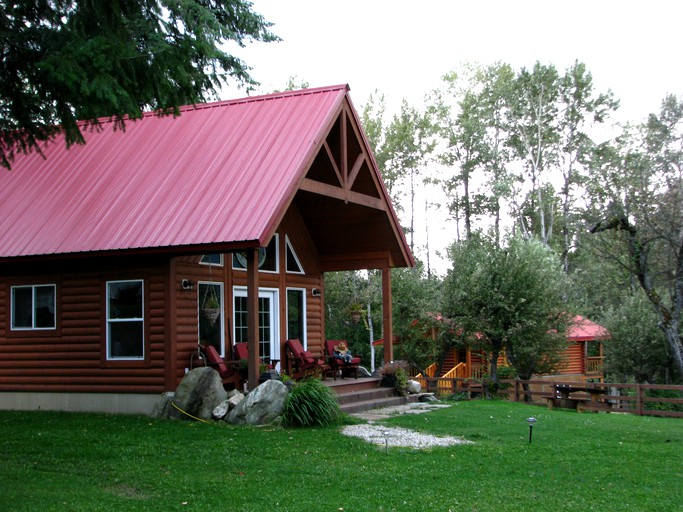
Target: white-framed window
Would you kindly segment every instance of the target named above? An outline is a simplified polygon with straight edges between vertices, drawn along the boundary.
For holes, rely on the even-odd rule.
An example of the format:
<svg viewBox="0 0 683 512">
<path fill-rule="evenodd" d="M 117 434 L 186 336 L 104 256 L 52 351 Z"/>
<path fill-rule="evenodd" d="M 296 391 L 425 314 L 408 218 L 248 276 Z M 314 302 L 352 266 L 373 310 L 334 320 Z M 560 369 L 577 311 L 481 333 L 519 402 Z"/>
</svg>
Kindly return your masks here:
<svg viewBox="0 0 683 512">
<path fill-rule="evenodd" d="M 198 284 L 198 321 L 199 343 L 214 346 L 221 356 L 225 358 L 224 299 L 223 282 L 200 281 Z"/>
<path fill-rule="evenodd" d="M 200 264 L 207 265 L 219 266 L 223 266 L 223 254 L 219 253 L 213 253 L 209 254 L 204 254 L 200 260 Z"/>
<path fill-rule="evenodd" d="M 107 360 L 140 360 L 145 358 L 144 347 L 145 343 L 144 336 L 144 280 L 127 280 L 125 281 L 107 281 L 106 286 L 107 351 Z"/>
<path fill-rule="evenodd" d="M 267 247 L 259 249 L 259 272 L 279 273 L 278 243 L 279 235 L 275 233 Z M 242 270 L 246 270 L 247 266 L 247 256 L 246 252 L 238 252 L 233 253 L 232 264 L 233 269 Z"/>
<path fill-rule="evenodd" d="M 40 285 L 11 286 L 11 330 L 54 330 L 56 327 L 56 285 L 52 284 L 38 284 Z"/>
<path fill-rule="evenodd" d="M 287 235 L 285 237 L 286 253 L 286 273 L 304 274 L 303 266 L 302 266 L 298 257 Z"/>
<path fill-rule="evenodd" d="M 306 316 L 306 288 L 287 288 L 286 293 L 287 335 L 287 339 L 299 339 L 305 348 L 307 347 Z"/>
</svg>

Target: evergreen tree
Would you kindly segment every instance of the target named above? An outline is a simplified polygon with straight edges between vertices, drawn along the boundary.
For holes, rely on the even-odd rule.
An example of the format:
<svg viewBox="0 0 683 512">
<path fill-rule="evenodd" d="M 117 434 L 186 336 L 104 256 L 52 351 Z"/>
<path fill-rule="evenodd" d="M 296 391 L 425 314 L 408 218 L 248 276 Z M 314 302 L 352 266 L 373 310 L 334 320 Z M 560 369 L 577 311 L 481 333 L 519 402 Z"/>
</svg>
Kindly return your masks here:
<svg viewBox="0 0 683 512">
<path fill-rule="evenodd" d="M 216 95 L 218 87 L 232 80 L 241 86 L 255 85 L 246 63 L 226 51 L 225 44 L 242 46 L 249 41 L 273 41 L 278 39 L 269 30 L 270 24 L 252 10 L 252 4 L 245 0 L 145 0 L 41 1 L 21 0 L 0 3 L 0 30 L 3 56 L 0 71 L 0 163 L 9 168 L 16 152 L 39 151 L 41 144 L 64 132 L 67 146 L 84 141 L 80 119 L 96 125 L 99 117 L 113 117 L 120 128 L 124 128 L 124 118 L 139 118 L 146 109 L 178 114 L 178 106 L 196 103 Z"/>
</svg>

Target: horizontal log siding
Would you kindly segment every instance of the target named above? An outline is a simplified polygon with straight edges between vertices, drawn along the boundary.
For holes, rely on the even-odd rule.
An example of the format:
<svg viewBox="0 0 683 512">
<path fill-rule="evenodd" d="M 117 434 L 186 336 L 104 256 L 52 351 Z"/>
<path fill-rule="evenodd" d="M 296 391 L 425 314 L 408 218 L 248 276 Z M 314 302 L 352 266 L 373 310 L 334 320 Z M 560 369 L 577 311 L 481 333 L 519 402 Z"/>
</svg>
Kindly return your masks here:
<svg viewBox="0 0 683 512">
<path fill-rule="evenodd" d="M 284 287 L 306 288 L 307 347 L 314 355 L 324 355 L 324 342 L 325 338 L 322 313 L 323 297 L 312 297 L 311 292 L 312 288 L 323 289 L 322 276 L 320 272 L 319 257 L 316 245 L 303 221 L 300 213 L 293 202 L 283 220 L 280 228 L 282 253 L 281 260 L 283 267 L 284 281 Z M 306 274 L 296 274 L 286 273 L 285 235 L 288 238 Z M 282 318 L 283 327 L 281 353 L 283 358 L 285 353 L 286 329 L 286 317 Z"/>
<path fill-rule="evenodd" d="M 178 383 L 184 377 L 185 369 L 192 369 L 196 364 L 198 345 L 198 281 L 224 282 L 225 306 L 229 306 L 231 293 L 226 282 L 226 266 L 231 260 L 231 255 L 224 255 L 224 266 L 211 266 L 199 264 L 201 257 L 192 257 L 179 259 L 176 264 L 176 330 L 177 358 L 178 362 L 176 377 Z M 183 290 L 180 284 L 182 279 L 190 279 L 194 284 L 193 290 Z M 226 321 L 226 329 L 229 329 L 229 325 Z M 229 314 L 224 310 L 223 315 Z"/>
<path fill-rule="evenodd" d="M 6 335 L 7 324 L 9 316 L 9 309 L 7 303 L 7 288 L 0 279 L 0 338 L 4 338 Z"/>
<path fill-rule="evenodd" d="M 562 362 L 558 368 L 557 374 L 584 374 L 584 343 L 569 342 L 564 354 Z"/>
<path fill-rule="evenodd" d="M 287 274 L 286 279 L 286 288 L 302 288 L 306 290 L 305 294 L 306 304 L 306 321 L 307 347 L 313 354 L 320 355 L 324 355 L 324 334 L 322 328 L 323 324 L 322 319 L 322 305 L 323 301 L 322 297 L 313 297 L 310 291 L 314 288 L 322 289 L 322 279 L 318 276 L 308 276 L 293 274 Z M 283 295 L 283 315 L 282 322 L 283 328 L 281 354 L 284 354 L 284 344 L 286 340 L 286 309 L 285 300 L 286 296 Z"/>
<path fill-rule="evenodd" d="M 109 273 L 100 271 L 66 272 L 57 277 L 44 276 L 40 282 L 57 282 L 58 315 L 56 331 L 32 331 L 23 336 L 15 332 L 9 333 L 3 320 L 0 341 L 0 391 L 132 393 L 159 393 L 164 391 L 164 278 L 166 270 L 162 266 L 146 267 L 135 271 L 134 264 L 128 263 L 124 273 L 113 270 Z M 105 281 L 120 279 L 143 279 L 145 288 L 145 325 L 146 361 L 106 361 L 105 346 Z M 3 283 L 0 287 L 0 305 L 2 311 L 9 312 L 6 295 L 8 287 Z M 21 277 L 9 282 L 21 284 Z"/>
</svg>

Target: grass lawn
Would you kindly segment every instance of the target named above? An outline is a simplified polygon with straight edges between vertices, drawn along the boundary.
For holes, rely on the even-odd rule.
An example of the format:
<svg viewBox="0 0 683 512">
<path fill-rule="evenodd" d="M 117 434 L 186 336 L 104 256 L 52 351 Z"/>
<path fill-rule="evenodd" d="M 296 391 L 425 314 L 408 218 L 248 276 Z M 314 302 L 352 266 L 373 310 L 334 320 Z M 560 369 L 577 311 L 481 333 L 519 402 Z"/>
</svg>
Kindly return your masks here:
<svg viewBox="0 0 683 512">
<path fill-rule="evenodd" d="M 0 511 L 9 511 L 311 511 L 666 511 L 683 510 L 683 420 L 628 415 L 577 413 L 497 401 L 456 402 L 449 408 L 421 415 L 394 417 L 388 423 L 438 435 L 460 435 L 476 443 L 420 451 L 401 448 L 385 449 L 339 434 L 339 428 L 299 429 L 233 427 L 223 423 L 207 424 L 135 417 L 38 412 L 3 412 L 0 416 Z M 533 415 L 538 418 L 530 446 L 526 418 Z"/>
</svg>

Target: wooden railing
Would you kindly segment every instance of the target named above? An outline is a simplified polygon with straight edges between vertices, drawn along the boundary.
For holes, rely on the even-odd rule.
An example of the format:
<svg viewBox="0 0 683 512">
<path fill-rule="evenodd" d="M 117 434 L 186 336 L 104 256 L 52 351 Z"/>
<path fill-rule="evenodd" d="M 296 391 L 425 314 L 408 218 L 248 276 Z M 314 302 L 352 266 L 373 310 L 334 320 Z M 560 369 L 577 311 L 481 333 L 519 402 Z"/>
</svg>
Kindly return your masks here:
<svg viewBox="0 0 683 512">
<path fill-rule="evenodd" d="M 586 374 L 598 374 L 603 372 L 603 362 L 604 358 L 600 356 L 594 357 L 587 357 L 586 362 L 586 366 L 585 370 Z"/>
<path fill-rule="evenodd" d="M 443 378 L 466 378 L 467 376 L 466 372 L 467 366 L 465 363 L 461 362 L 454 367 L 445 374 L 444 373 Z"/>
<path fill-rule="evenodd" d="M 615 412 L 645 415 L 683 418 L 683 385 L 662 385 L 611 383 L 593 383 L 581 384 L 577 382 L 539 379 L 525 381 L 514 379 L 500 380 L 501 388 L 498 393 L 509 400 L 518 402 L 525 401 L 538 405 L 547 405 L 549 399 L 556 396 L 556 386 L 581 386 L 590 387 L 596 403 L 604 406 L 593 407 L 587 402 L 582 409 L 599 411 L 607 410 Z M 446 394 L 461 392 L 481 392 L 481 385 L 475 389 L 472 384 L 478 379 L 449 378 L 445 377 L 424 379 L 421 383 L 427 391 L 434 391 Z M 578 399 L 584 395 L 588 397 L 587 393 L 576 393 Z"/>
<path fill-rule="evenodd" d="M 482 378 L 483 372 L 483 365 L 470 365 L 470 368 L 466 363 L 461 362 L 440 377 L 436 377 L 436 363 L 434 363 L 424 370 L 426 375 L 419 373 L 411 378 L 421 384 L 422 388 L 443 394 L 447 394 L 457 392 L 458 388 L 457 383 L 462 381 L 467 383 L 473 382 L 476 387 L 480 387 L 478 381 Z"/>
<path fill-rule="evenodd" d="M 481 379 L 483 378 L 484 370 L 484 366 L 480 364 L 476 364 L 478 365 L 471 365 L 470 373 L 469 377 L 472 379 Z"/>
</svg>

